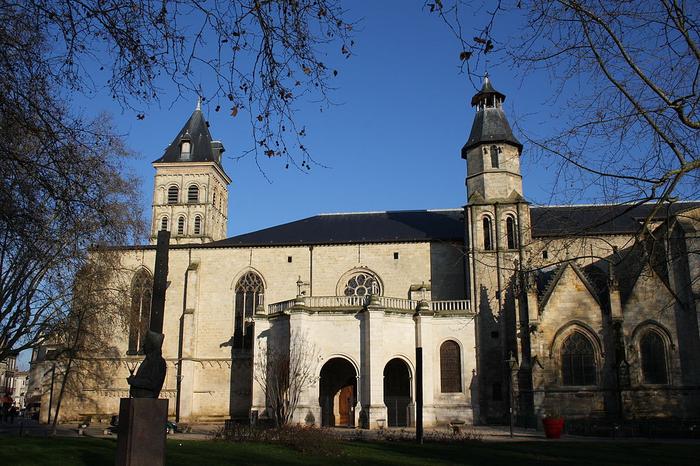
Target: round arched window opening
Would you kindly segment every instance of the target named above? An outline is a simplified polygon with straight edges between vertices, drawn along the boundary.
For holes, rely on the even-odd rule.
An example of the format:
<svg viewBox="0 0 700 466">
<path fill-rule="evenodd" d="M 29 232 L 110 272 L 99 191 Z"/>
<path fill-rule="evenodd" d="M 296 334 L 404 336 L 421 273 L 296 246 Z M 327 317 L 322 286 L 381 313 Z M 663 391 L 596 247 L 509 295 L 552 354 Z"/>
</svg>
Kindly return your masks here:
<svg viewBox="0 0 700 466">
<path fill-rule="evenodd" d="M 378 280 L 372 275 L 366 272 L 361 272 L 352 276 L 348 281 L 343 292 L 345 296 L 365 296 L 373 294 L 377 295 L 381 294 L 381 291 Z"/>
</svg>

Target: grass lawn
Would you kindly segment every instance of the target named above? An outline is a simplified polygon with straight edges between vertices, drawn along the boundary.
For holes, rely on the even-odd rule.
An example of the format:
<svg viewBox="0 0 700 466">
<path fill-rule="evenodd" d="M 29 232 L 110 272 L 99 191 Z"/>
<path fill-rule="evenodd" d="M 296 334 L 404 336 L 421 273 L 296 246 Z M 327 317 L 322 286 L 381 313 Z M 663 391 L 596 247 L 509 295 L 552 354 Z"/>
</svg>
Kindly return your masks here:
<svg viewBox="0 0 700 466">
<path fill-rule="evenodd" d="M 698 465 L 698 444 L 607 442 L 596 443 L 592 442 L 478 442 L 455 445 L 427 444 L 422 446 L 403 442 L 357 442 L 345 444 L 343 457 L 329 458 L 305 455 L 284 447 L 266 444 L 238 444 L 221 442 L 168 440 L 166 464 L 188 466 L 229 464 L 246 465 L 383 465 L 457 465 L 567 465 Z M 116 439 L 75 438 L 30 438 L 0 437 L 0 465 L 56 465 L 60 466 L 87 465 L 113 465 Z"/>
</svg>

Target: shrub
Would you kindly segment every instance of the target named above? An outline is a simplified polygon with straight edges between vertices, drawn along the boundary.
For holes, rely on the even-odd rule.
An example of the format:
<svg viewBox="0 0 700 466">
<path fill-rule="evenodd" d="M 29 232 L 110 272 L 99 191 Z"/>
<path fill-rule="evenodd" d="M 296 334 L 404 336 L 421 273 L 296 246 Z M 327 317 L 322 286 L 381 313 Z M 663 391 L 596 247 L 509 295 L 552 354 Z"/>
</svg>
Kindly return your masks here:
<svg viewBox="0 0 700 466">
<path fill-rule="evenodd" d="M 219 429 L 213 435 L 214 440 L 237 442 L 253 442 L 277 444 L 282 445 L 305 454 L 317 456 L 336 457 L 341 455 L 343 451 L 341 441 L 331 430 L 318 428 L 313 426 L 289 425 L 279 428 L 270 428 L 252 427 L 248 425 L 232 423 Z"/>
</svg>

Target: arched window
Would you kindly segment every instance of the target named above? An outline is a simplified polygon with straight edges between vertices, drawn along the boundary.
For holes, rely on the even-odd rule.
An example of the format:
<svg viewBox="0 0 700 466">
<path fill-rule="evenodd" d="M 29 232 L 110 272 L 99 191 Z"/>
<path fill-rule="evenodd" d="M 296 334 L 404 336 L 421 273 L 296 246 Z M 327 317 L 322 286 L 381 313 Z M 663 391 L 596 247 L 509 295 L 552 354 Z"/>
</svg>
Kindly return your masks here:
<svg viewBox="0 0 700 466">
<path fill-rule="evenodd" d="M 378 280 L 374 276 L 367 272 L 359 272 L 350 277 L 345 286 L 344 291 L 344 296 L 365 296 L 373 294 L 377 295 L 381 294 L 381 292 Z"/>
<path fill-rule="evenodd" d="M 201 233 L 201 216 L 197 215 L 194 219 L 194 235 L 200 235 Z"/>
<path fill-rule="evenodd" d="M 243 275 L 239 280 L 236 286 L 234 320 L 234 342 L 233 347 L 239 349 L 251 349 L 253 341 L 252 329 L 253 323 L 246 320 L 253 318 L 256 307 L 263 304 L 264 285 L 260 276 L 254 272 L 250 271 Z"/>
<path fill-rule="evenodd" d="M 562 371 L 563 384 L 579 386 L 596 384 L 596 370 L 595 355 L 593 346 L 589 339 L 581 333 L 577 331 L 569 336 L 564 342 L 561 349 Z"/>
<path fill-rule="evenodd" d="M 181 158 L 184 159 L 189 159 L 191 151 L 191 143 L 188 141 L 183 141 L 181 145 Z"/>
<path fill-rule="evenodd" d="M 162 217 L 161 219 L 160 230 L 165 231 L 169 230 L 168 229 L 168 218 L 166 217 Z"/>
<path fill-rule="evenodd" d="M 640 341 L 640 351 L 643 380 L 645 384 L 666 384 L 668 379 L 667 374 L 665 345 L 660 335 L 656 331 L 649 330 L 643 336 Z"/>
<path fill-rule="evenodd" d="M 506 218 L 506 227 L 507 249 L 516 249 L 518 246 L 518 242 L 516 224 L 514 217 L 508 215 Z"/>
<path fill-rule="evenodd" d="M 177 230 L 177 234 L 180 235 L 184 235 L 185 231 L 185 217 L 181 215 L 178 219 Z"/>
<path fill-rule="evenodd" d="M 141 269 L 135 275 L 132 281 L 131 292 L 131 303 L 129 327 L 128 350 L 127 354 L 137 354 L 142 348 L 143 339 L 150 325 L 150 314 L 152 290 L 153 285 L 151 275 L 146 269 Z"/>
<path fill-rule="evenodd" d="M 490 148 L 491 168 L 499 168 L 499 149 L 497 146 L 493 145 Z"/>
<path fill-rule="evenodd" d="M 197 203 L 199 200 L 199 189 L 197 185 L 190 185 L 188 189 L 188 203 Z"/>
<path fill-rule="evenodd" d="M 443 343 L 440 348 L 440 369 L 441 393 L 456 393 L 461 392 L 461 362 L 459 345 L 455 341 L 449 340 Z"/>
<path fill-rule="evenodd" d="M 179 200 L 179 190 L 177 186 L 170 186 L 168 189 L 168 195 L 167 200 L 168 204 L 177 204 Z"/>
<path fill-rule="evenodd" d="M 484 249 L 487 250 L 493 250 L 492 231 L 491 220 L 488 216 L 484 216 L 482 222 L 483 229 L 483 233 Z"/>
</svg>

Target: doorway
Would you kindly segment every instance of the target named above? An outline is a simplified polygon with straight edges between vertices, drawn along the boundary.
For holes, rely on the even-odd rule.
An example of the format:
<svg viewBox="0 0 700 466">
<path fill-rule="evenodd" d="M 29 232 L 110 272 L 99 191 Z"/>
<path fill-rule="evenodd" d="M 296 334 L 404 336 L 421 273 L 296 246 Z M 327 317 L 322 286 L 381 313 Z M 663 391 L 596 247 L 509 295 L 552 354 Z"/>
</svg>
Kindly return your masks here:
<svg viewBox="0 0 700 466">
<path fill-rule="evenodd" d="M 408 427 L 410 423 L 411 417 L 409 412 L 411 401 L 411 379 L 409 367 L 403 359 L 395 358 L 387 363 L 384 370 L 384 402 L 387 408 L 387 423 L 389 427 Z"/>
<path fill-rule="evenodd" d="M 319 403 L 321 407 L 321 425 L 331 427 L 355 427 L 355 408 L 357 397 L 357 374 L 355 368 L 348 360 L 339 357 L 328 360 L 321 369 L 319 389 Z"/>
</svg>

